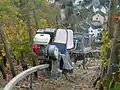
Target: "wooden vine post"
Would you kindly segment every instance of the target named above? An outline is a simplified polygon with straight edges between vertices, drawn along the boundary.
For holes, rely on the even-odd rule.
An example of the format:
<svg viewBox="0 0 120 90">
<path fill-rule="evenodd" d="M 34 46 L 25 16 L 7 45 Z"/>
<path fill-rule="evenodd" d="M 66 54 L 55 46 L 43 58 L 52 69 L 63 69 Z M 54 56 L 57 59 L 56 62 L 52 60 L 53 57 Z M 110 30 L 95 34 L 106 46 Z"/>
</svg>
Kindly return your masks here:
<svg viewBox="0 0 120 90">
<path fill-rule="evenodd" d="M 28 27 L 29 37 L 30 46 L 32 49 L 33 41 L 32 30 L 30 17 L 29 4 L 29 0 L 26 0 L 25 4 L 26 2 L 26 14 L 29 14 L 25 17 L 27 18 L 27 23 Z M 39 27 L 39 23 L 38 23 L 35 10 L 33 8 L 33 13 L 36 25 L 36 29 L 40 28 Z M 35 60 L 34 58 L 33 60 L 33 56 L 31 57 L 33 61 L 33 66 L 36 66 L 37 64 Z M 38 77 L 37 72 L 35 72 L 34 75 L 36 78 Z M 32 53 L 32 50 L 31 51 Z"/>
<path fill-rule="evenodd" d="M 114 29 L 114 35 L 112 36 L 114 36 L 113 40 L 112 47 L 110 55 L 110 61 L 108 69 L 107 74 L 110 75 L 115 71 L 116 71 L 116 68 L 114 68 L 114 65 L 118 63 L 117 58 L 117 52 L 116 54 L 117 50 L 117 42 L 119 34 L 120 24 L 120 20 L 119 11 L 115 11 L 117 12 L 114 12 L 114 15 L 112 14 L 113 15 L 111 19 L 112 19 L 113 22 L 114 20 L 114 26 L 113 31 Z M 115 2 L 110 4 L 116 4 L 114 6 L 116 5 L 117 7 L 117 0 L 111 0 Z M 112 7 L 114 8 L 116 7 Z"/>
<path fill-rule="evenodd" d="M 7 44 L 5 37 L 4 31 L 3 31 L 1 27 L 0 28 L 0 34 L 2 41 L 4 45 L 4 48 L 8 62 L 9 62 L 11 72 L 13 77 L 17 76 L 16 75 L 14 68 L 14 67 L 10 54 Z"/>
<path fill-rule="evenodd" d="M 111 42 L 112 40 L 112 47 L 108 49 L 110 49 L 111 50 L 106 52 L 110 54 L 108 56 L 109 64 L 107 68 L 107 71 L 104 76 L 105 76 L 103 82 L 105 83 L 102 83 L 104 90 L 110 90 L 111 87 L 114 82 L 112 81 L 114 81 L 113 78 L 113 73 L 116 73 L 118 71 L 118 67 L 115 66 L 119 64 L 118 57 L 118 49 L 119 49 L 117 45 L 118 45 L 118 39 L 120 27 L 120 18 L 118 8 L 117 9 L 118 4 L 118 0 L 110 0 L 110 4 L 108 16 L 108 38 Z"/>
<path fill-rule="evenodd" d="M 114 14 L 116 10 L 115 11 L 116 5 L 116 1 L 118 0 L 110 0 L 109 5 L 108 20 L 109 18 L 108 23 L 108 35 L 109 39 L 111 39 L 115 36 L 113 36 L 114 24 L 113 19 L 112 19 Z"/>
<path fill-rule="evenodd" d="M 117 4 L 118 0 L 114 0 L 110 1 L 113 2 L 110 4 L 115 4 L 112 6 L 115 6 L 110 9 L 115 10 L 111 12 L 113 12 L 111 15 L 112 18 L 109 19 L 113 19 L 109 21 L 113 21 L 110 25 L 110 27 L 113 26 L 111 27 L 113 28 L 109 28 L 109 33 L 111 30 L 112 29 L 113 29 L 113 38 L 111 38 L 109 37 L 110 40 L 112 40 L 112 46 L 109 58 L 109 63 L 107 71 L 107 78 L 109 78 L 107 82 L 109 82 L 109 84 L 105 89 L 105 90 L 109 90 L 110 89 L 112 84 L 113 84 L 113 73 L 116 73 L 117 72 L 119 68 L 115 66 L 119 65 L 118 55 L 119 53 L 118 52 L 119 48 L 117 47 L 118 43 L 119 31 L 120 33 L 119 29 L 120 31 L 120 17 L 119 12 L 116 6 L 117 6 L 118 2 Z"/>
<path fill-rule="evenodd" d="M 117 70 L 114 68 L 114 65 L 118 63 L 117 60 L 117 52 L 116 54 L 117 50 L 117 40 L 119 33 L 119 29 L 120 25 L 117 21 L 114 29 L 115 31 L 114 32 L 114 36 L 113 40 L 112 47 L 110 55 L 110 62 L 109 67 L 107 73 L 107 74 L 111 74 L 115 71 Z"/>
</svg>

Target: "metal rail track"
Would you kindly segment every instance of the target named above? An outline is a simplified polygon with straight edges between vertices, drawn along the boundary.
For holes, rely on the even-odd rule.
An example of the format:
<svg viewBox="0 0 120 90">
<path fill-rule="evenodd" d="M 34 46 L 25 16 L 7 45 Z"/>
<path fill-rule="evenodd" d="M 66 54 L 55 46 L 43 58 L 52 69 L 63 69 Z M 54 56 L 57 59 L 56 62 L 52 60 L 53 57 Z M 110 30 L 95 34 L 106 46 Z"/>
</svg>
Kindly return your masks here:
<svg viewBox="0 0 120 90">
<path fill-rule="evenodd" d="M 27 76 L 37 71 L 48 68 L 49 66 L 49 64 L 42 64 L 44 65 L 39 65 L 26 70 L 22 72 L 15 77 L 7 84 L 3 90 L 13 90 L 13 87 L 21 80 Z"/>
</svg>

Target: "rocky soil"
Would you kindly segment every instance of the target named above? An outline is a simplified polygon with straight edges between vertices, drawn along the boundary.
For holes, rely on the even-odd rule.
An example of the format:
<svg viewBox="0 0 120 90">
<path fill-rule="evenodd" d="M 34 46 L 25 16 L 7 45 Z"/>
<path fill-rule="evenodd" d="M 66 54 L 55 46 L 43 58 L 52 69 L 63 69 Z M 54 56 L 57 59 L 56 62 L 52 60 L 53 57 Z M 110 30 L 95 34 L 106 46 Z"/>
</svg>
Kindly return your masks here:
<svg viewBox="0 0 120 90">
<path fill-rule="evenodd" d="M 63 75 L 61 79 L 57 80 L 45 80 L 45 81 L 42 86 L 43 87 L 36 89 L 39 90 L 95 90 L 95 88 L 93 88 L 93 83 L 99 75 L 100 73 L 100 68 L 101 62 L 100 60 L 96 60 L 96 61 L 91 60 L 90 62 L 89 60 L 86 66 L 88 67 L 87 69 L 83 69 L 80 67 L 78 66 L 82 63 L 79 61 L 78 61 L 74 70 L 74 73 L 72 74 L 68 74 L 67 76 L 67 80 Z"/>
<path fill-rule="evenodd" d="M 95 90 L 95 88 L 93 88 L 93 83 L 99 75 L 100 74 L 100 70 L 101 60 L 89 60 L 87 64 L 86 63 L 87 68 L 85 69 L 84 70 L 81 66 L 80 68 L 81 62 L 82 61 L 78 61 L 75 66 L 74 71 L 74 73 L 72 74 L 63 75 L 59 78 L 57 79 L 59 80 L 45 79 L 44 81 L 40 82 L 40 78 L 39 80 L 33 80 L 33 89 L 28 88 L 30 85 L 30 80 L 29 76 L 27 80 L 25 80 L 25 79 L 20 82 L 20 83 L 15 86 L 14 90 Z M 3 80 L 0 72 L 0 90 L 3 90 L 4 86 L 9 82 L 4 80 Z"/>
</svg>

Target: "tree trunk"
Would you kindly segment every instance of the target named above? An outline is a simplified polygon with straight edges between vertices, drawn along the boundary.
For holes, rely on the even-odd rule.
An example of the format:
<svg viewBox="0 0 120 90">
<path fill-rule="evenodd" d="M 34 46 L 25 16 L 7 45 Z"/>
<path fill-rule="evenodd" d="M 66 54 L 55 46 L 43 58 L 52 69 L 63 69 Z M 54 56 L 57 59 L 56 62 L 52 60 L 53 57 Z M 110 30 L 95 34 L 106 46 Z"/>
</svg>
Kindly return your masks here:
<svg viewBox="0 0 120 90">
<path fill-rule="evenodd" d="M 26 12 L 27 16 L 26 14 L 26 19 L 28 27 L 29 37 L 30 47 L 32 47 L 32 40 L 33 42 L 32 38 L 33 40 L 32 35 L 32 31 L 30 18 L 29 11 L 28 0 L 26 0 Z"/>
<path fill-rule="evenodd" d="M 109 39 L 113 38 L 114 36 L 113 35 L 114 25 L 113 20 L 113 16 L 116 10 L 115 11 L 117 4 L 117 0 L 111 0 L 111 2 L 109 6 L 108 19 L 109 19 L 108 22 L 108 32 L 109 30 L 108 35 Z"/>
<path fill-rule="evenodd" d="M 110 55 L 110 59 L 109 63 L 110 61 L 109 66 L 107 72 L 108 78 L 110 76 L 112 79 L 112 73 L 118 71 L 118 67 L 113 67 L 117 65 L 115 64 L 118 64 L 118 60 L 117 55 L 118 55 L 117 50 L 117 40 L 119 32 L 118 28 L 119 29 L 118 27 L 120 27 L 120 24 L 118 23 L 114 26 L 117 26 L 115 28 L 114 37 L 113 41 L 112 48 Z M 105 90 L 109 90 L 110 87 L 106 87 Z"/>
<path fill-rule="evenodd" d="M 36 63 L 36 61 L 33 57 L 33 66 L 34 66 L 38 65 Z M 38 75 L 36 71 L 34 74 L 35 78 L 38 78 Z"/>
<path fill-rule="evenodd" d="M 28 69 L 27 64 L 24 60 L 24 56 L 23 51 L 19 52 L 21 53 L 21 59 L 20 59 L 23 70 L 23 71 L 27 69 Z"/>
<path fill-rule="evenodd" d="M 117 5 L 117 1 L 119 0 L 111 0 L 111 4 L 110 13 L 111 11 L 110 16 L 112 18 L 108 18 L 110 19 L 110 24 L 109 28 L 110 26 L 109 30 L 110 33 L 112 34 L 113 33 L 113 31 L 112 32 L 112 33 L 110 31 L 112 31 L 110 30 L 114 30 L 114 37 L 113 40 L 112 49 L 110 55 L 110 62 L 107 73 L 108 75 L 113 73 L 115 71 L 113 67 L 114 63 L 115 65 L 117 61 L 117 52 L 116 54 L 117 47 L 116 49 L 117 45 L 116 47 L 117 43 L 117 39 L 119 34 L 119 29 L 120 25 L 119 22 L 115 24 L 112 17 L 113 17 L 113 14 L 117 13 L 118 14 L 116 7 Z M 109 39 L 111 39 L 110 37 Z M 113 25 L 114 25 L 114 26 L 113 27 Z"/>
<path fill-rule="evenodd" d="M 33 14 L 36 25 L 36 29 L 39 29 L 40 28 L 39 25 L 38 21 L 35 10 L 33 7 Z"/>
<path fill-rule="evenodd" d="M 29 15 L 26 16 L 27 20 L 28 27 L 29 31 L 29 38 L 30 46 L 32 49 L 33 40 L 32 35 L 32 31 L 31 24 L 29 11 L 28 0 L 26 0 L 26 13 Z M 40 27 L 38 25 L 37 19 L 35 13 L 35 11 L 33 11 L 35 22 L 36 20 L 36 27 Z M 33 60 L 33 66 L 36 66 L 37 65 L 34 59 Z M 36 72 L 34 74 L 37 78 L 37 72 Z"/>
<path fill-rule="evenodd" d="M 0 33 L 2 41 L 3 42 L 6 55 L 6 59 L 7 58 L 10 65 L 10 69 L 13 77 L 17 76 L 16 75 L 14 68 L 14 66 L 12 60 L 10 56 L 10 54 L 7 44 L 5 37 L 4 31 L 3 31 L 1 27 L 0 28 Z"/>
<path fill-rule="evenodd" d="M 113 40 L 112 45 L 112 47 L 109 58 L 110 58 L 109 65 L 107 70 L 107 74 L 109 78 L 110 77 L 109 79 L 113 78 L 112 77 L 112 73 L 117 71 L 118 68 L 113 66 L 117 66 L 116 65 L 118 61 L 117 56 L 118 55 L 117 52 L 117 39 L 119 34 L 119 30 L 118 30 L 120 26 L 119 22 L 115 23 L 113 20 L 113 18 L 116 12 L 117 13 L 118 13 L 117 8 L 116 8 L 118 0 L 111 0 L 110 8 L 109 15 L 108 28 L 109 26 L 108 30 L 109 28 L 108 32 L 109 30 L 108 35 L 109 39 L 112 40 Z M 108 90 L 112 87 L 107 86 L 109 87 L 105 87 L 105 89 L 103 90 Z"/>
<path fill-rule="evenodd" d="M 119 33 L 119 31 L 120 23 L 118 23 L 114 26 L 116 26 L 115 29 L 114 37 L 113 41 L 112 48 L 110 55 L 110 62 L 109 67 L 107 73 L 108 75 L 114 73 L 112 72 L 116 71 L 116 68 L 113 67 L 113 65 L 117 64 L 117 52 L 116 54 L 117 50 L 117 40 Z"/>
</svg>

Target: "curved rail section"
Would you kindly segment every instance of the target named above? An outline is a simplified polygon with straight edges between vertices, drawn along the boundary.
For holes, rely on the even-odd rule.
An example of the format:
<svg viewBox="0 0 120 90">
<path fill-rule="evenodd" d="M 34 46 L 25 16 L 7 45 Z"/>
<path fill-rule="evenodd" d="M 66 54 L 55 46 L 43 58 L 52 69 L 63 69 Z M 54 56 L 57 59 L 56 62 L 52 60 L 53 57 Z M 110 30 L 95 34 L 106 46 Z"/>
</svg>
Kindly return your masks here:
<svg viewBox="0 0 120 90">
<path fill-rule="evenodd" d="M 33 73 L 40 70 L 45 69 L 49 67 L 49 64 L 42 64 L 44 65 L 39 65 L 26 70 L 22 72 L 15 77 L 5 86 L 4 90 L 12 90 L 12 89 L 20 80 Z"/>
</svg>

